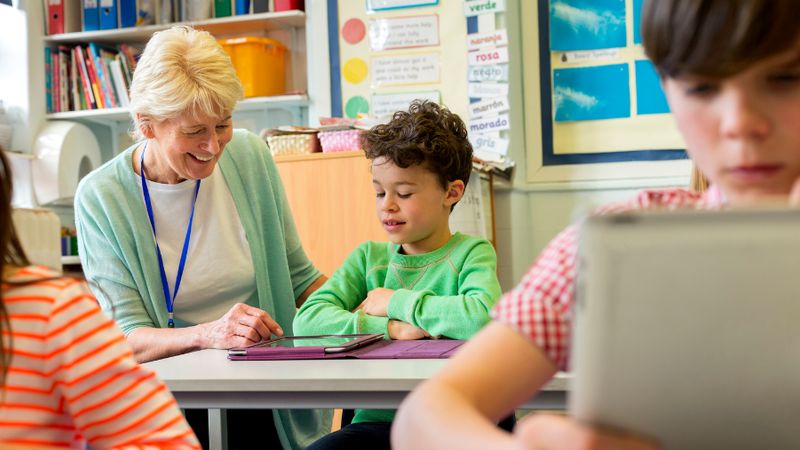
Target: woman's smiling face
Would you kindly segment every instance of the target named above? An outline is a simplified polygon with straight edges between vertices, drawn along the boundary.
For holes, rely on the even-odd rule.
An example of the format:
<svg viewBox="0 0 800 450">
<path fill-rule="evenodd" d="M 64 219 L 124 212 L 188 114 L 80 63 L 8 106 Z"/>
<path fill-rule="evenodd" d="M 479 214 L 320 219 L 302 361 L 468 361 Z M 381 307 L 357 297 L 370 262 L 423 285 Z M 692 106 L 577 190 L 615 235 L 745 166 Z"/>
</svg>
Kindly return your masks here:
<svg viewBox="0 0 800 450">
<path fill-rule="evenodd" d="M 210 176 L 227 143 L 232 139 L 232 121 L 230 113 L 219 118 L 185 113 L 179 117 L 150 124 L 148 153 L 152 151 L 156 161 L 155 168 L 149 163 L 151 157 L 146 155 L 146 175 L 150 180 L 165 183 L 174 183 L 189 179 L 196 180 Z"/>
</svg>

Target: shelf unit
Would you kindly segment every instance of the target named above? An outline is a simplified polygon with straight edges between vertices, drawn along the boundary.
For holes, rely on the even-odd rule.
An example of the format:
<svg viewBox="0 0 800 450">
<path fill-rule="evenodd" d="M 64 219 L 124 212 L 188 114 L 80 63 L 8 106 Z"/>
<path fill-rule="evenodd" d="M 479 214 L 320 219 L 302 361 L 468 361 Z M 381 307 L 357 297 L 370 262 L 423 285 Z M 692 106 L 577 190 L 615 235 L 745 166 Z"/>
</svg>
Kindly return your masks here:
<svg viewBox="0 0 800 450">
<path fill-rule="evenodd" d="M 131 125 L 130 116 L 125 108 L 73 111 L 47 114 L 46 109 L 44 62 L 44 48 L 91 42 L 110 44 L 126 43 L 142 47 L 153 33 L 178 25 L 188 25 L 208 31 L 217 37 L 266 36 L 279 40 L 287 47 L 287 95 L 243 99 L 234 112 L 234 126 L 243 126 L 257 132 L 262 128 L 290 124 L 306 125 L 316 122 L 318 117 L 331 115 L 327 31 L 328 21 L 327 0 L 306 0 L 306 11 L 272 12 L 195 21 L 98 31 L 66 33 L 48 36 L 44 34 L 44 2 L 21 2 L 15 7 L 0 6 L 0 61 L 15 58 L 25 62 L 12 70 L 0 68 L 0 98 L 7 99 L 7 105 L 16 109 L 21 120 L 16 128 L 13 150 L 30 153 L 37 132 L 47 120 L 73 120 L 92 125 L 102 148 L 111 147 L 114 153 L 120 151 L 118 137 L 125 134 Z M 99 127 L 106 127 L 107 131 L 97 131 Z"/>
</svg>

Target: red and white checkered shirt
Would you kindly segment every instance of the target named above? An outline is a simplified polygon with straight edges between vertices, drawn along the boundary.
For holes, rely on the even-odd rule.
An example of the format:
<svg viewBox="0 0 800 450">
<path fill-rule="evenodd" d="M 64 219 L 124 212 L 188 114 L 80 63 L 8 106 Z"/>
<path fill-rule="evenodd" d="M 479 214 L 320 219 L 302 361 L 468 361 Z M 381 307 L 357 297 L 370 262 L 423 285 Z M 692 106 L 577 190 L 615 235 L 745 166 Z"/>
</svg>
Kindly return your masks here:
<svg viewBox="0 0 800 450">
<path fill-rule="evenodd" d="M 518 285 L 503 296 L 492 311 L 492 318 L 511 327 L 529 338 L 562 370 L 567 370 L 569 355 L 571 324 L 570 310 L 574 298 L 579 227 L 573 223 L 550 242 Z M 635 210 L 656 209 L 676 210 L 681 209 L 720 209 L 725 201 L 716 189 L 710 189 L 704 195 L 682 189 L 644 190 L 630 201 L 609 205 L 596 210 L 596 214 L 616 213 Z"/>
</svg>

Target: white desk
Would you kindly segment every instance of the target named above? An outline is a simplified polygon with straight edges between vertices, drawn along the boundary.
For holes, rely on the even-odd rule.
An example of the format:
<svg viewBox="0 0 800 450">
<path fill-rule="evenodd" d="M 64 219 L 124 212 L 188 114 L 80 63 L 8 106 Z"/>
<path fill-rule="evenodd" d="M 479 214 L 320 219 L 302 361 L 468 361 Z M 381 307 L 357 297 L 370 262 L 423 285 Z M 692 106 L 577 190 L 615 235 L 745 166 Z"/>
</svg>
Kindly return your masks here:
<svg viewBox="0 0 800 450">
<path fill-rule="evenodd" d="M 354 360 L 256 361 L 228 361 L 226 350 L 202 350 L 144 364 L 150 369 L 154 370 L 167 385 L 182 408 L 220 409 L 243 408 L 282 408 L 293 409 L 316 408 L 397 408 L 409 391 L 438 371 L 448 360 Z M 536 409 L 565 409 L 569 374 L 558 374 L 538 395 L 524 403 L 523 408 Z M 213 443 L 222 433 L 219 411 L 209 414 L 212 448 L 223 448 Z"/>
</svg>

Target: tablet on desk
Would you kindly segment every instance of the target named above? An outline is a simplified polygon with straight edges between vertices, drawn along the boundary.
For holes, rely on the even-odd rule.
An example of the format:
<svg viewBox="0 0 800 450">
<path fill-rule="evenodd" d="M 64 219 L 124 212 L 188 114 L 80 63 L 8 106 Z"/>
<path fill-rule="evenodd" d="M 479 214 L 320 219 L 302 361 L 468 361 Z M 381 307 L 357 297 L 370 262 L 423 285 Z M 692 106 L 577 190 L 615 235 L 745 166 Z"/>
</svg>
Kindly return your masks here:
<svg viewBox="0 0 800 450">
<path fill-rule="evenodd" d="M 315 353 L 330 354 L 347 352 L 383 339 L 383 334 L 351 334 L 349 335 L 327 335 L 282 337 L 266 341 L 246 347 L 229 349 L 229 355 L 236 356 L 250 356 L 267 354 L 284 355 L 290 355 L 298 353 Z"/>
<path fill-rule="evenodd" d="M 580 421 L 624 430 L 656 439 L 662 449 L 779 449 L 800 448 L 800 238 L 800 210 L 739 210 L 722 212 L 632 213 L 590 218 L 582 228 L 572 343 L 570 411 Z"/>
</svg>

